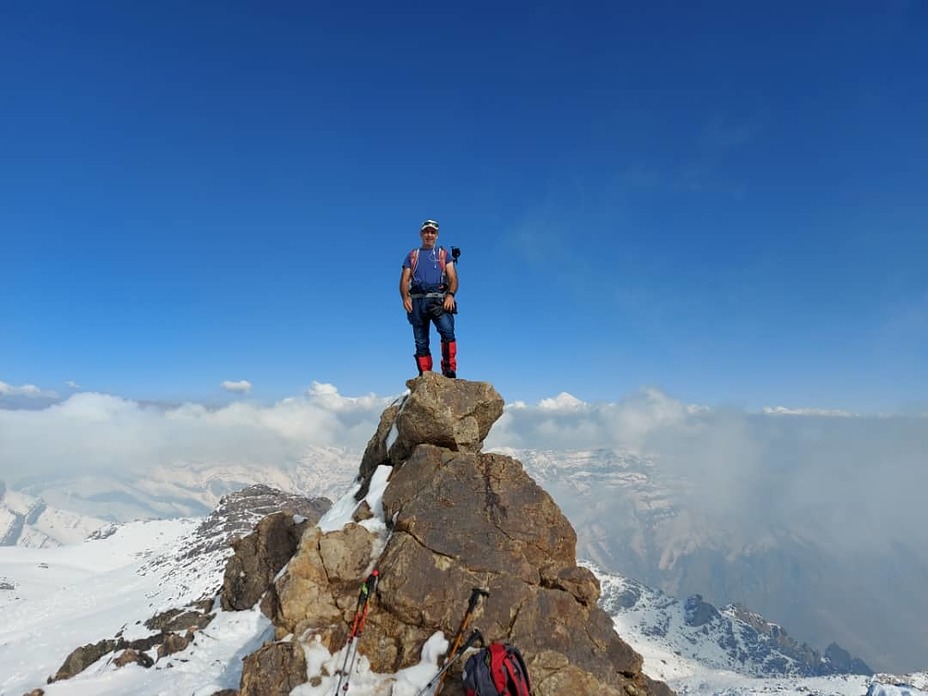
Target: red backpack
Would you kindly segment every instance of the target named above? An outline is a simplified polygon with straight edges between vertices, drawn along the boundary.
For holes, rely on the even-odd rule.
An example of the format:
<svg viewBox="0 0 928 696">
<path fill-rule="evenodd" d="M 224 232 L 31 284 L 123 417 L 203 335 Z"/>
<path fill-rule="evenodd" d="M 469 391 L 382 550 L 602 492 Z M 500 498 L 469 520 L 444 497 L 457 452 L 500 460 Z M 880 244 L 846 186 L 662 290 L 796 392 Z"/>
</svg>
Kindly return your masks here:
<svg viewBox="0 0 928 696">
<path fill-rule="evenodd" d="M 518 648 L 506 643 L 493 642 L 469 657 L 465 664 L 462 677 L 466 696 L 532 696 L 528 673 L 522 655 Z"/>
</svg>

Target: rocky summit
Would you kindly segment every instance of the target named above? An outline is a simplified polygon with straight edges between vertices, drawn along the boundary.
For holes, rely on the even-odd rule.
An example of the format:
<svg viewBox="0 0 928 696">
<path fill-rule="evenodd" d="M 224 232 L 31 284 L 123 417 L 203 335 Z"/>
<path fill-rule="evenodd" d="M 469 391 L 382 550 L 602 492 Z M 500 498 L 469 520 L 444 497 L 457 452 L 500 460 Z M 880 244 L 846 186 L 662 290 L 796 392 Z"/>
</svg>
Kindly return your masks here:
<svg viewBox="0 0 928 696">
<path fill-rule="evenodd" d="M 486 641 L 505 641 L 520 647 L 526 660 L 535 696 L 635 696 L 672 694 L 671 689 L 641 672 L 642 658 L 616 634 L 610 616 L 597 604 L 601 586 L 591 571 L 576 564 L 576 533 L 552 498 L 525 471 L 518 459 L 480 451 L 487 434 L 503 412 L 503 400 L 489 383 L 448 379 L 431 372 L 407 382 L 408 394 L 386 409 L 361 461 L 355 486 L 317 524 L 302 531 L 294 555 L 264 591 L 260 606 L 275 624 L 276 638 L 245 658 L 240 694 L 255 696 L 286 694 L 301 683 L 321 684 L 332 662 L 306 661 L 306 653 L 322 645 L 334 654 L 345 645 L 363 582 L 376 568 L 380 582 L 370 601 L 366 625 L 356 647 L 373 672 L 384 675 L 383 694 L 391 693 L 390 675 L 420 662 L 424 644 L 439 631 L 449 642 L 460 628 L 471 597 L 478 597 L 467 629 L 478 628 Z M 256 539 L 236 546 L 235 573 L 256 597 L 254 584 L 245 581 L 246 569 L 269 565 L 243 556 L 274 552 L 269 539 Z M 447 696 L 462 695 L 457 663 L 441 692 Z M 223 606 L 244 606 L 227 586 Z M 272 525 L 258 525 L 253 536 L 276 530 Z M 489 594 L 475 595 L 475 587 Z"/>
</svg>

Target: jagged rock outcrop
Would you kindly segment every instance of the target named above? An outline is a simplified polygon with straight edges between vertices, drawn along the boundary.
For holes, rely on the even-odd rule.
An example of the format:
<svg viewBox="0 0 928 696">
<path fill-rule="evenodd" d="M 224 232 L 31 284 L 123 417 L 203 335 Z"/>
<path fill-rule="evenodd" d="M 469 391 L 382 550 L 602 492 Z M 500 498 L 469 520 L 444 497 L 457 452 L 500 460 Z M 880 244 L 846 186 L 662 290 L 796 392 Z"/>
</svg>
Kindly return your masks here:
<svg viewBox="0 0 928 696">
<path fill-rule="evenodd" d="M 331 506 L 331 501 L 323 497 L 309 497 L 285 492 L 262 484 L 254 484 L 222 497 L 217 507 L 198 528 L 199 541 L 187 550 L 187 555 L 198 556 L 215 550 L 251 533 L 255 524 L 269 515 L 279 512 L 304 518 L 314 525 Z"/>
<path fill-rule="evenodd" d="M 154 661 L 147 653 L 131 648 L 127 648 L 113 659 L 113 665 L 117 667 L 123 667 L 129 664 L 137 664 L 145 668 L 149 668 L 154 665 Z"/>
<path fill-rule="evenodd" d="M 846 650 L 836 643 L 832 642 L 826 649 L 823 655 L 824 661 L 831 665 L 836 673 L 855 674 L 860 674 L 870 676 L 874 674 L 874 670 L 865 662 L 859 658 L 853 656 Z"/>
<path fill-rule="evenodd" d="M 213 599 L 207 598 L 182 609 L 171 609 L 155 615 L 144 622 L 145 627 L 151 630 L 158 631 L 163 634 L 184 631 L 196 631 L 204 628 L 210 623 L 214 616 L 212 611 Z"/>
<path fill-rule="evenodd" d="M 105 655 L 118 653 L 112 663 L 119 668 L 133 662 L 147 668 L 153 666 L 156 661 L 147 653 L 155 648 L 158 659 L 183 650 L 192 642 L 195 632 L 209 625 L 214 617 L 212 610 L 213 600 L 206 599 L 183 609 L 176 609 L 154 615 L 144 623 L 146 628 L 157 632 L 143 638 L 127 640 L 120 633 L 114 639 L 106 639 L 79 647 L 68 656 L 54 675 L 48 678 L 48 683 L 70 678 L 78 674 Z"/>
<path fill-rule="evenodd" d="M 298 517 L 289 512 L 276 512 L 260 520 L 254 533 L 233 542 L 234 555 L 230 558 L 225 570 L 222 590 L 220 596 L 223 610 L 242 610 L 254 606 L 269 588 L 274 578 L 294 554 L 305 529 L 311 524 L 310 518 Z M 312 524 L 319 522 L 317 514 Z"/>
<path fill-rule="evenodd" d="M 302 635 L 309 629 L 328 649 L 333 650 L 346 639 L 348 629 L 345 617 L 353 609 L 358 590 L 371 563 L 372 552 L 377 541 L 377 537 L 359 524 L 349 523 L 344 528 L 324 533 L 318 527 L 308 530 L 287 569 L 262 607 L 266 614 L 276 621 L 278 639 L 291 635 Z"/>
<path fill-rule="evenodd" d="M 317 640 L 333 652 L 344 644 L 361 583 L 376 564 L 382 576 L 358 649 L 375 673 L 390 674 L 419 662 L 423 643 L 439 630 L 449 639 L 457 629 L 473 587 L 485 588 L 490 594 L 480 605 L 474 621 L 488 641 L 505 640 L 518 644 L 526 658 L 536 696 L 571 694 L 604 696 L 670 694 L 669 688 L 641 673 L 642 658 L 616 634 L 609 616 L 597 604 L 601 587 L 592 572 L 576 564 L 576 533 L 551 497 L 526 474 L 520 462 L 509 457 L 481 452 L 483 441 L 503 411 L 503 401 L 490 384 L 447 379 L 431 372 L 408 382 L 409 395 L 386 409 L 359 467 L 358 506 L 354 521 L 327 531 L 317 526 L 306 530 L 296 553 L 261 606 L 277 626 L 277 641 L 260 649 L 266 654 L 246 661 L 240 693 L 265 696 L 288 693 L 295 683 L 280 678 L 297 645 Z M 448 679 L 442 694 L 457 696 L 463 693 L 456 679 Z M 306 682 L 306 667 L 297 658 L 295 667 L 303 672 L 298 683 Z M 270 683 L 280 683 L 280 690 L 267 690 Z M 324 670 L 309 679 L 329 677 Z"/>
<path fill-rule="evenodd" d="M 452 389 L 433 375 L 427 374 L 415 382 L 415 387 L 400 404 L 392 404 L 382 414 L 377 431 L 369 441 L 362 459 L 359 471 L 363 484 L 357 495 L 358 501 L 365 495 L 370 477 L 379 465 L 401 466 L 419 444 L 427 443 L 453 451 L 478 453 L 493 424 L 503 413 L 504 401 L 490 384 L 482 382 L 457 381 Z"/>
<path fill-rule="evenodd" d="M 92 644 L 87 644 L 76 649 L 67 657 L 62 665 L 55 674 L 48 679 L 49 684 L 63 679 L 67 679 L 82 671 L 102 657 L 116 649 L 118 641 L 111 639 L 105 639 Z"/>
<path fill-rule="evenodd" d="M 704 625 L 709 622 L 721 618 L 718 610 L 711 604 L 704 601 L 702 596 L 698 594 L 694 594 L 687 598 L 684 604 L 684 615 L 686 623 L 690 626 L 697 627 Z"/>
</svg>

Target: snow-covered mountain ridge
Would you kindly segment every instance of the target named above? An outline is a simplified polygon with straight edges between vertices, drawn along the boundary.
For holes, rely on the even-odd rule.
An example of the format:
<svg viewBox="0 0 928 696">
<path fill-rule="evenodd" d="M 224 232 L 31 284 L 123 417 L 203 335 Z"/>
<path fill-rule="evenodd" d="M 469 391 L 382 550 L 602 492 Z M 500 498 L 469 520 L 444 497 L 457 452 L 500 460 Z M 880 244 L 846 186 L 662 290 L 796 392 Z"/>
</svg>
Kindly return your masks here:
<svg viewBox="0 0 928 696">
<path fill-rule="evenodd" d="M 65 545 L 80 542 L 93 532 L 106 524 L 104 520 L 49 506 L 44 499 L 9 489 L 0 481 L 0 546 L 23 546 L 37 548 Z"/>
<path fill-rule="evenodd" d="M 812 677 L 851 673 L 869 676 L 874 672 L 862 661 L 853 658 L 834 643 L 823 654 L 793 640 L 783 628 L 766 620 L 763 616 L 734 605 L 717 609 L 696 594 L 682 601 L 618 574 L 605 573 L 594 566 L 587 564 L 600 580 L 602 591 L 600 603 L 614 618 L 621 634 L 632 633 L 647 637 L 675 654 L 698 661 L 715 669 L 732 671 L 746 676 L 763 677 L 781 676 Z"/>
<path fill-rule="evenodd" d="M 92 473 L 27 480 L 17 488 L 20 493 L 45 500 L 50 505 L 85 516 L 115 522 L 139 519 L 151 519 L 208 515 L 226 494 L 254 484 L 264 484 L 279 490 L 295 493 L 312 491 L 314 495 L 337 498 L 356 475 L 360 453 L 342 448 L 309 447 L 298 460 L 282 464 L 269 463 L 265 466 L 248 465 L 239 462 L 181 461 L 140 471 L 129 468 L 123 472 Z"/>
</svg>

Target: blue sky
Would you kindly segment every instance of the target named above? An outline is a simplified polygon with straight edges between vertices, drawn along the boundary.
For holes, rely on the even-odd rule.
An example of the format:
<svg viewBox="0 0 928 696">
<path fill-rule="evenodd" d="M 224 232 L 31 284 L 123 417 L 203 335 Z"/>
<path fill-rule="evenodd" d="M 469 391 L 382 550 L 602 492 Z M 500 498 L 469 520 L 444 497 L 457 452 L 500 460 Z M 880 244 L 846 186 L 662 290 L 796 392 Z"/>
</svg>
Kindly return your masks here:
<svg viewBox="0 0 928 696">
<path fill-rule="evenodd" d="M 414 374 L 412 337 L 397 292 L 400 264 L 424 217 L 441 221 L 440 243 L 460 246 L 459 376 L 492 382 L 507 401 L 534 401 L 565 391 L 587 401 L 613 401 L 648 386 L 689 402 L 757 408 L 776 404 L 870 412 L 925 410 L 928 375 L 928 6 L 921 2 L 825 2 L 813 3 L 544 3 L 392 4 L 280 3 L 7 3 L 0 12 L 0 378 L 10 393 L 29 385 L 67 395 L 68 383 L 141 401 L 220 403 L 236 396 L 219 389 L 227 379 L 251 382 L 250 398 L 271 402 L 321 381 L 349 394 L 397 394 Z"/>
</svg>

